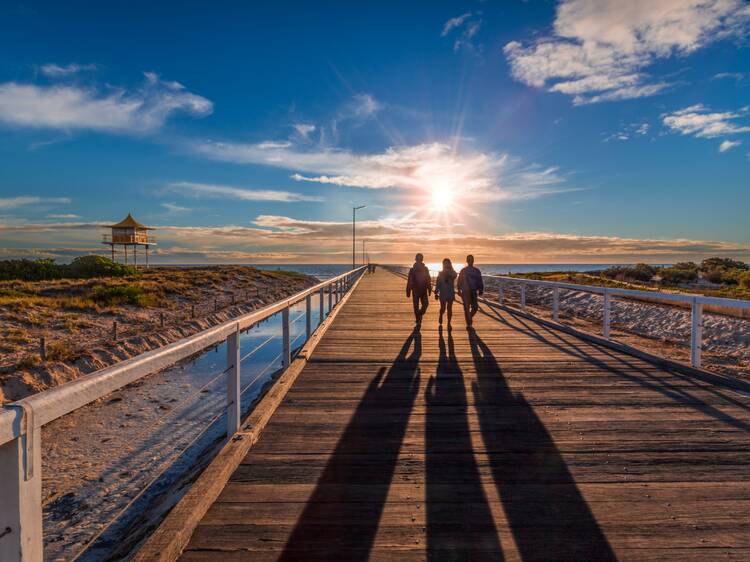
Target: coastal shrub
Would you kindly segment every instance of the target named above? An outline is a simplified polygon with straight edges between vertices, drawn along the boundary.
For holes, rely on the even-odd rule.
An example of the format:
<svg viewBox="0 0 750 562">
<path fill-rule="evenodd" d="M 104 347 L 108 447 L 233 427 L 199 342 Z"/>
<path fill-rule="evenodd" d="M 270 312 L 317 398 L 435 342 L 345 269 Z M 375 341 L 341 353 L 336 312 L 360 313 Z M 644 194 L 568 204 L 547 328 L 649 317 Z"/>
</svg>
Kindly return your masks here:
<svg viewBox="0 0 750 562">
<path fill-rule="evenodd" d="M 644 263 L 640 263 L 633 266 L 613 266 L 604 270 L 601 274 L 610 279 L 646 282 L 650 281 L 658 270 L 654 267 Z"/>
<path fill-rule="evenodd" d="M 64 276 L 84 279 L 102 277 L 119 277 L 132 275 L 136 275 L 137 271 L 134 267 L 117 263 L 106 257 L 94 255 L 76 257 L 69 265 L 60 267 L 67 269 L 67 275 Z"/>
<path fill-rule="evenodd" d="M 715 257 L 706 259 L 701 262 L 700 271 L 707 272 L 717 270 L 729 270 L 733 269 L 744 270 L 750 270 L 750 265 L 738 260 L 734 260 L 729 258 L 723 258 Z"/>
<path fill-rule="evenodd" d="M 68 278 L 78 278 L 82 279 L 102 277 L 120 277 L 138 274 L 134 267 L 117 263 L 108 258 L 94 255 L 76 257 L 70 264 L 58 264 L 50 259 L 42 259 L 32 260 L 26 259 L 0 260 L 0 281 L 7 280 L 40 281 Z"/>
<path fill-rule="evenodd" d="M 39 259 L 35 260 L 23 259 L 16 259 L 12 260 L 4 260 L 0 261 L 0 280 L 17 280 L 36 281 L 58 279 L 62 277 L 62 272 L 59 265 L 50 259 Z"/>
<path fill-rule="evenodd" d="M 678 284 L 694 282 L 698 277 L 698 265 L 692 262 L 680 262 L 671 267 L 666 267 L 659 269 L 658 273 L 663 283 L 676 285 Z"/>
<path fill-rule="evenodd" d="M 125 304 L 137 306 L 147 306 L 150 301 L 149 297 L 139 287 L 131 285 L 124 284 L 122 285 L 98 285 L 93 288 L 91 294 L 93 301 L 102 306 L 113 306 Z"/>
<path fill-rule="evenodd" d="M 739 279 L 739 283 L 743 288 L 750 289 L 750 271 L 745 271 L 740 275 Z"/>
</svg>

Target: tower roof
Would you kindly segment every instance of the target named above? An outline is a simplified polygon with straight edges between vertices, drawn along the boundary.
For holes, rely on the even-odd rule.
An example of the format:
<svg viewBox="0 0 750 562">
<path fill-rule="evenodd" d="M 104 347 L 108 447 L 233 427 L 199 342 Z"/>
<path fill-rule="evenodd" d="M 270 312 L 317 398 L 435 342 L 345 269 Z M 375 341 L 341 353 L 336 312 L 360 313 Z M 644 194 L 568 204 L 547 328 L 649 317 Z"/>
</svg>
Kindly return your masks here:
<svg viewBox="0 0 750 562">
<path fill-rule="evenodd" d="M 110 228 L 133 228 L 146 230 L 150 230 L 151 228 L 145 226 L 134 219 L 130 213 L 128 213 L 127 217 L 118 223 L 111 225 L 110 224 Z"/>
</svg>

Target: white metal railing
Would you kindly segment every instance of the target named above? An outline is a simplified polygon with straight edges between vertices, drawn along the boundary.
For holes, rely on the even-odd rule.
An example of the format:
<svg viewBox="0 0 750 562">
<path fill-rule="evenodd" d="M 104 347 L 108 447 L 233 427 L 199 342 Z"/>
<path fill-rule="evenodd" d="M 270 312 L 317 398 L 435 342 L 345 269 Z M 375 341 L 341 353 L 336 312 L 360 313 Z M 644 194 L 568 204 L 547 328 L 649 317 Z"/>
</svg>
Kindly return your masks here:
<svg viewBox="0 0 750 562">
<path fill-rule="evenodd" d="M 750 310 L 750 301 L 726 298 L 630 289 L 613 288 L 546 281 L 495 275 L 483 275 L 484 280 L 494 280 L 497 284 L 497 303 L 504 304 L 506 288 L 513 285 L 518 286 L 520 295 L 520 308 L 526 311 L 526 290 L 529 286 L 549 289 L 552 293 L 552 316 L 554 321 L 559 321 L 560 289 L 603 295 L 602 335 L 606 338 L 610 339 L 611 315 L 611 296 L 652 299 L 688 304 L 691 309 L 691 335 L 690 339 L 691 357 L 691 365 L 697 368 L 701 367 L 703 317 L 703 307 L 707 305 Z M 404 274 L 410 269 L 403 266 L 388 266 L 394 270 Z M 485 300 L 492 302 L 488 297 L 485 289 Z"/>
<path fill-rule="evenodd" d="M 227 436 L 231 436 L 239 430 L 241 421 L 240 386 L 240 332 L 278 313 L 282 312 L 282 367 L 288 367 L 292 359 L 292 343 L 290 339 L 290 307 L 302 301 L 306 301 L 306 338 L 312 334 L 312 295 L 319 294 L 320 312 L 319 322 L 324 320 L 324 294 L 328 293 L 328 312 L 332 310 L 365 269 L 364 266 L 325 281 L 269 306 L 232 319 L 193 335 L 95 372 L 70 382 L 4 406 L 0 412 L 0 561 L 37 561 L 43 558 L 41 453 L 41 427 L 46 424 L 143 377 L 161 370 L 226 340 L 227 344 Z"/>
</svg>

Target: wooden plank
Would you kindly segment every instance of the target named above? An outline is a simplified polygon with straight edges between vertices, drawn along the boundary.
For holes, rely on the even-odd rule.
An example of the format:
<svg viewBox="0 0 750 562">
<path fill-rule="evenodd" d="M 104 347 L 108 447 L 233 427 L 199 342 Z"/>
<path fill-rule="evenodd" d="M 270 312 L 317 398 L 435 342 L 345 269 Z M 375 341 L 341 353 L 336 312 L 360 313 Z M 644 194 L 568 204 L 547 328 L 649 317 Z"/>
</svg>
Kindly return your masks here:
<svg viewBox="0 0 750 562">
<path fill-rule="evenodd" d="M 183 560 L 297 560 L 334 559 L 409 560 L 440 559 L 569 560 L 669 560 L 746 559 L 750 549 L 750 404 L 742 392 L 676 371 L 538 324 L 518 315 L 495 310 L 475 317 L 476 334 L 465 331 L 460 306 L 454 316 L 454 331 L 438 332 L 435 305 L 431 305 L 419 334 L 414 333 L 411 303 L 403 297 L 403 279 L 380 270 L 364 278 L 324 337 L 255 446 L 246 455 L 196 529 L 183 556 Z"/>
</svg>

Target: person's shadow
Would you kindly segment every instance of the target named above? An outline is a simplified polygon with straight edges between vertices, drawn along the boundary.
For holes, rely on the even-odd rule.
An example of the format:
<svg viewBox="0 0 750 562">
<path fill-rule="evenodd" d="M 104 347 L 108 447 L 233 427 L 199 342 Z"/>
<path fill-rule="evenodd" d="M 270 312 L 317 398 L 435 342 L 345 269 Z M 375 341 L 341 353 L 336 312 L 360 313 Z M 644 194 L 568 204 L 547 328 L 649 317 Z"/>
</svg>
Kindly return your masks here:
<svg viewBox="0 0 750 562">
<path fill-rule="evenodd" d="M 467 409 L 467 397 L 462 373 L 455 355 L 453 338 L 449 330 L 446 344 L 442 329 L 439 333 L 439 356 L 436 375 L 429 379 L 425 393 L 426 406 L 425 445 L 427 538 L 427 560 L 462 559 L 503 560 L 502 550 L 488 501 L 481 482 L 480 474 L 473 451 Z"/>
<path fill-rule="evenodd" d="M 473 389 L 482 435 L 496 487 L 522 559 L 526 562 L 535 561 L 616 561 L 616 557 L 577 485 L 553 439 L 532 408 L 521 394 L 513 394 L 506 382 L 501 369 L 490 349 L 475 332 L 470 332 L 470 343 L 477 379 Z"/>
<path fill-rule="evenodd" d="M 419 361 L 421 354 L 421 334 L 415 329 L 406 339 L 398 355 L 388 369 L 382 367 L 371 382 L 347 425 L 292 532 L 279 560 L 366 560 L 371 551 L 394 473 L 402 443 L 419 387 Z"/>
</svg>

